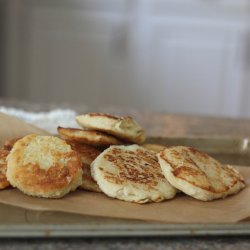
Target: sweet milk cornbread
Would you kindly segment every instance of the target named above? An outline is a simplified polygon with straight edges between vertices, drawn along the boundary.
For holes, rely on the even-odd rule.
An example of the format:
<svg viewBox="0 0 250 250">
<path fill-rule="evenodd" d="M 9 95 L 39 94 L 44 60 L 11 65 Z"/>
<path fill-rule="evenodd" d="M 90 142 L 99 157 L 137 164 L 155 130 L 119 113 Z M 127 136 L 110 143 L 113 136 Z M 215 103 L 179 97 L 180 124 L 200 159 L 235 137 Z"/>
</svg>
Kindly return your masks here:
<svg viewBox="0 0 250 250">
<path fill-rule="evenodd" d="M 41 136 L 32 134 L 24 137 L 16 142 L 7 158 L 7 179 L 13 187 L 16 187 L 28 195 L 47 198 L 59 198 L 74 190 L 82 184 L 82 166 L 80 157 L 75 151 L 71 149 L 71 146 L 64 141 L 54 136 Z"/>
<path fill-rule="evenodd" d="M 129 146 L 112 146 L 100 154 L 91 165 L 91 172 L 93 177 L 96 181 L 103 192 L 108 196 L 122 200 L 139 203 L 158 202 L 168 199 L 170 199 L 174 197 L 176 193 L 176 189 L 172 186 L 169 183 L 162 173 L 160 166 L 154 153 L 137 145 L 131 145 Z"/>
<path fill-rule="evenodd" d="M 168 147 L 158 154 L 159 162 L 163 173 L 166 178 L 172 185 L 186 194 L 202 201 L 207 201 L 226 197 L 226 196 L 237 193 L 246 186 L 243 178 L 239 173 L 239 172 L 229 165 L 223 165 L 207 154 L 190 147 L 178 146 L 171 146 L 173 147 Z"/>
<path fill-rule="evenodd" d="M 115 136 L 119 138 L 128 142 L 139 144 L 142 144 L 145 140 L 146 136 L 144 131 L 138 123 L 132 118 L 127 116 L 128 117 L 119 117 L 108 114 L 100 113 L 89 113 L 87 114 L 83 114 L 76 117 L 76 120 L 79 125 L 84 128 L 100 131 L 102 131 Z"/>
</svg>

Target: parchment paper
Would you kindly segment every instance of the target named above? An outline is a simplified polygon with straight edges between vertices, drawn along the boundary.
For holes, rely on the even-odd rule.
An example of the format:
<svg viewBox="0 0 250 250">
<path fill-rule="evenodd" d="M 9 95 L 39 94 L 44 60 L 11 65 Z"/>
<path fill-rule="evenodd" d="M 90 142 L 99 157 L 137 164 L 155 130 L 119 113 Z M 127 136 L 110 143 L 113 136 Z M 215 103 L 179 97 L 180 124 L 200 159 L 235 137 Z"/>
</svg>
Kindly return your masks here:
<svg viewBox="0 0 250 250">
<path fill-rule="evenodd" d="M 167 223 L 234 223 L 245 220 L 249 220 L 250 214 L 250 167 L 237 167 L 246 180 L 247 187 L 238 194 L 219 200 L 208 202 L 199 201 L 180 193 L 174 199 L 160 203 L 143 204 L 143 205 L 125 202 L 110 198 L 100 193 L 96 193 L 79 190 L 71 193 L 60 199 L 52 199 L 36 198 L 27 196 L 18 190 L 12 188 L 0 191 L 0 203 L 6 204 L 33 210 L 46 211 L 59 211 L 94 216 L 142 220 L 149 221 L 155 221 Z M 30 132 L 35 132 L 43 134 L 47 132 L 35 128 L 20 121 L 15 118 L 11 118 L 5 115 L 0 114 L 0 142 L 11 137 L 21 136 Z"/>
<path fill-rule="evenodd" d="M 14 117 L 10 116 L 7 115 L 0 112 L 0 145 L 2 145 L 3 144 L 5 140 L 12 138 L 17 138 L 28 134 L 35 133 L 43 135 L 45 135 L 49 134 L 47 131 L 43 130 L 32 125 L 22 121 Z"/>
</svg>

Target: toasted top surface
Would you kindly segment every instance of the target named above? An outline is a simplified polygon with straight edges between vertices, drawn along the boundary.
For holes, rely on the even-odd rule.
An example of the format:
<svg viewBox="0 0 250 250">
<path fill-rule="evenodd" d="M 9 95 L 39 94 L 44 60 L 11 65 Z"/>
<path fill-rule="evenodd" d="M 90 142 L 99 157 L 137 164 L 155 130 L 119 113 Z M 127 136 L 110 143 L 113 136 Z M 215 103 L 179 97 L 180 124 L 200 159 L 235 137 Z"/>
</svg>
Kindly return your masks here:
<svg viewBox="0 0 250 250">
<path fill-rule="evenodd" d="M 234 169 L 230 166 L 221 164 L 216 160 L 205 153 L 201 152 L 196 149 L 190 147 L 178 146 L 174 146 L 172 147 L 168 147 L 159 154 L 159 157 L 168 163 L 168 165 L 171 169 L 171 173 L 177 178 L 184 180 L 194 186 L 213 193 L 221 193 L 226 192 L 240 181 L 244 186 L 244 181 L 240 174 Z"/>
<path fill-rule="evenodd" d="M 71 156 L 75 154 L 71 149 L 71 147 L 65 142 L 57 137 L 49 136 L 28 135 L 22 139 L 17 142 L 14 147 L 12 156 L 13 158 L 13 153 L 18 159 L 16 162 L 16 166 L 19 167 L 24 166 L 28 164 L 32 164 L 37 165 L 42 169 L 46 170 L 59 162 L 66 166 Z"/>
<path fill-rule="evenodd" d="M 49 198 L 60 197 L 73 190 L 82 183 L 82 173 L 80 157 L 78 155 L 67 143 L 59 138 L 52 136 L 42 136 L 31 134 L 17 141 L 7 158 L 7 177 L 11 184 L 13 186 L 17 187 L 25 193 L 31 195 L 40 196 Z"/>
<path fill-rule="evenodd" d="M 80 188 L 88 191 L 97 192 L 102 192 L 95 180 L 92 178 L 90 169 L 90 165 L 83 165 L 83 174 L 82 179 L 83 177 L 83 182 L 81 186 L 80 187 Z"/>
<path fill-rule="evenodd" d="M 105 133 L 93 130 L 86 130 L 74 128 L 68 128 L 58 127 L 57 129 L 60 136 L 65 139 L 67 140 L 76 141 L 95 146 L 102 146 L 119 145 L 123 143 L 122 141 L 111 135 L 105 134 Z"/>
<path fill-rule="evenodd" d="M 92 175 L 95 179 L 102 190 L 104 192 L 110 196 L 126 200 L 138 202 L 159 201 L 173 197 L 176 191 L 168 182 L 163 175 L 160 166 L 154 153 L 137 145 L 133 145 L 129 146 L 112 146 L 99 155 L 91 165 L 92 171 Z"/>
<path fill-rule="evenodd" d="M 101 113 L 88 113 L 90 114 L 85 114 L 77 116 L 76 119 L 77 123 L 84 128 L 92 129 L 106 132 L 107 133 L 114 135 L 124 140 L 131 142 L 140 144 L 144 142 L 145 138 L 145 134 L 143 130 L 139 124 L 132 118 L 128 116 L 126 117 L 119 117 Z"/>
<path fill-rule="evenodd" d="M 125 182 L 126 183 L 129 181 L 140 184 L 146 184 L 154 188 L 157 184 L 157 179 L 164 179 L 158 164 L 155 154 L 151 153 L 150 151 L 144 150 L 136 146 L 128 148 L 124 147 L 120 148 L 116 147 L 111 148 L 104 156 L 104 159 L 115 167 L 119 172 L 119 176 L 115 173 L 112 174 L 109 170 L 105 171 L 105 169 L 101 168 L 108 179 L 113 182 L 121 184 Z"/>
</svg>

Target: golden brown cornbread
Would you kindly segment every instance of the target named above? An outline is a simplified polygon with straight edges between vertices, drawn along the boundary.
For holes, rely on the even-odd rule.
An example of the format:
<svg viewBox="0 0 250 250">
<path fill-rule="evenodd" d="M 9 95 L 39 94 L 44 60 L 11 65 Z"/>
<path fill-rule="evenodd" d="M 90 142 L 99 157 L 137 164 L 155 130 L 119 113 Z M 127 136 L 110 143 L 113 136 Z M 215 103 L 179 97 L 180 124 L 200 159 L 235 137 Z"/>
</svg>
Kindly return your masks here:
<svg viewBox="0 0 250 250">
<path fill-rule="evenodd" d="M 58 127 L 57 130 L 59 134 L 62 138 L 67 140 L 80 142 L 86 144 L 98 147 L 108 147 L 111 145 L 120 145 L 124 143 L 120 140 L 111 135 L 105 134 L 105 133 L 92 130 L 86 130 L 74 128 L 68 128 Z"/>
<path fill-rule="evenodd" d="M 132 145 L 130 146 L 112 146 L 103 152 L 95 159 L 91 165 L 91 173 L 93 177 L 97 182 L 100 188 L 106 195 L 119 199 L 138 203 L 159 202 L 166 199 L 170 199 L 174 197 L 177 190 L 170 185 L 163 175 L 155 154 L 151 151 L 145 149 L 137 145 Z"/>
<path fill-rule="evenodd" d="M 85 114 L 77 116 L 76 120 L 79 125 L 84 128 L 102 131 L 115 136 L 119 138 L 128 142 L 136 143 L 137 144 L 142 144 L 145 140 L 145 133 L 141 127 L 133 118 L 129 117 L 121 117 L 113 116 L 109 114 L 97 113 L 88 113 L 90 114 Z"/>
<path fill-rule="evenodd" d="M 74 190 L 82 184 L 82 172 L 80 156 L 64 141 L 56 137 L 50 136 L 41 136 L 33 134 L 24 137 L 16 142 L 7 158 L 7 178 L 11 185 L 19 189 L 28 195 L 49 198 L 59 198 Z"/>
<path fill-rule="evenodd" d="M 216 160 L 205 153 L 201 152 L 194 148 L 181 146 L 172 146 L 167 148 L 158 154 L 159 163 L 166 178 L 173 186 L 185 193 L 197 199 L 205 201 L 226 197 L 227 196 L 238 192 L 245 187 L 244 179 L 239 173 L 239 172 L 229 165 L 222 165 Z"/>
<path fill-rule="evenodd" d="M 0 150 L 0 189 L 5 189 L 5 188 L 10 186 L 10 184 L 7 179 L 6 174 L 7 168 L 7 164 L 6 157 L 7 157 L 9 153 L 10 152 L 2 148 Z"/>
<path fill-rule="evenodd" d="M 4 189 L 10 186 L 9 180 L 8 182 L 6 175 L 7 169 L 7 157 L 14 145 L 16 141 L 20 139 L 21 138 L 11 138 L 13 139 L 6 140 L 3 145 L 3 146 L 0 150 L 0 189 Z"/>
<path fill-rule="evenodd" d="M 95 180 L 92 178 L 90 170 L 90 165 L 101 152 L 95 148 L 91 146 L 84 144 L 78 143 L 80 142 L 67 141 L 67 143 L 71 145 L 72 149 L 76 151 L 80 156 L 81 157 L 83 174 L 82 177 L 82 185 L 78 188 L 81 188 L 85 190 L 96 192 L 101 192 L 101 191 Z"/>
</svg>

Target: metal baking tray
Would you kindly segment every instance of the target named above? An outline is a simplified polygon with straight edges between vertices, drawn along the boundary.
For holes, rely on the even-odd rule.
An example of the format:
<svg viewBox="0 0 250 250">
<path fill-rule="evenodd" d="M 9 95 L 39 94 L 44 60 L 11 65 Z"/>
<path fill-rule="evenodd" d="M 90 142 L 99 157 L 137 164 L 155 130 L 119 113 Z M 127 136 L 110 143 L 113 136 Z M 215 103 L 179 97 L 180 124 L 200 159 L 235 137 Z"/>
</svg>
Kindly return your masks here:
<svg viewBox="0 0 250 250">
<path fill-rule="evenodd" d="M 114 219 L 79 215 L 67 213 L 55 212 L 45 212 L 28 210 L 11 206 L 0 204 L 0 237 L 84 237 L 106 237 L 163 236 L 184 236 L 231 235 L 250 235 L 250 219 L 236 224 L 174 224 L 147 222 L 134 220 Z M 159 138 L 153 137 L 147 139 L 147 143 L 161 144 L 166 146 L 173 145 L 184 145 L 194 147 L 208 153 L 217 159 L 226 164 L 250 166 L 250 138 L 199 138 L 195 137 L 185 138 Z"/>
</svg>

